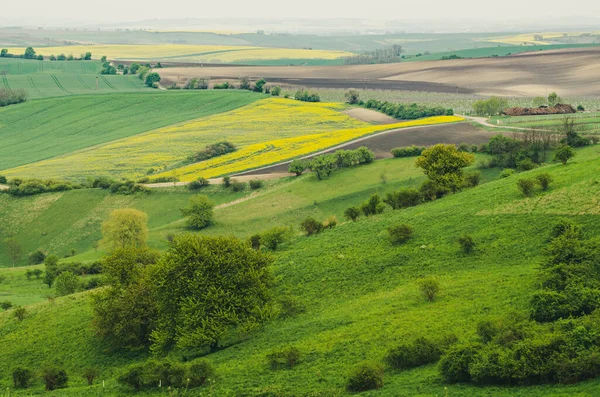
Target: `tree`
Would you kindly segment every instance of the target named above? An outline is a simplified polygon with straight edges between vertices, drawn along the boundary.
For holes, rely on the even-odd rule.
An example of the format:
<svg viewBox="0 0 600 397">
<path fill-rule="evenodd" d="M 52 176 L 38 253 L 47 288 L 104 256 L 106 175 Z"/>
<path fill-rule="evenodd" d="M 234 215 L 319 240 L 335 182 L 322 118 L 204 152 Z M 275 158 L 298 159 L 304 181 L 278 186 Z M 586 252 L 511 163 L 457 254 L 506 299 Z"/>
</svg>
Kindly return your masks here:
<svg viewBox="0 0 600 397">
<path fill-rule="evenodd" d="M 300 225 L 300 227 L 306 234 L 308 236 L 319 233 L 323 230 L 323 224 L 312 217 L 308 217 L 302 221 Z"/>
<path fill-rule="evenodd" d="M 136 74 L 140 66 L 138 63 L 132 63 L 129 68 L 131 74 Z"/>
<path fill-rule="evenodd" d="M 240 80 L 240 89 L 245 90 L 250 90 L 251 87 L 250 80 L 248 77 L 241 77 Z"/>
<path fill-rule="evenodd" d="M 213 222 L 214 212 L 214 205 L 206 195 L 197 195 L 189 199 L 189 206 L 181 210 L 183 216 L 188 217 L 187 222 L 189 227 L 196 230 L 199 230 L 208 226 Z"/>
<path fill-rule="evenodd" d="M 55 284 L 56 292 L 57 296 L 62 296 L 69 295 L 75 293 L 79 289 L 80 285 L 79 281 L 76 275 L 69 271 L 64 271 L 57 276 L 55 280 Z"/>
<path fill-rule="evenodd" d="M 271 88 L 271 95 L 274 96 L 280 96 L 282 89 L 281 91 L 281 87 L 277 86 L 275 86 Z"/>
<path fill-rule="evenodd" d="M 31 47 L 27 47 L 23 56 L 24 59 L 34 59 L 36 58 L 36 54 L 35 50 Z"/>
<path fill-rule="evenodd" d="M 92 58 L 92 53 L 90 52 L 86 52 L 82 57 L 83 60 L 91 60 Z"/>
<path fill-rule="evenodd" d="M 301 160 L 295 160 L 291 162 L 288 168 L 288 172 L 291 173 L 295 173 L 297 177 L 298 176 L 299 176 L 306 170 L 307 166 L 307 162 L 305 160 L 299 159 Z"/>
<path fill-rule="evenodd" d="M 96 378 L 98 377 L 99 373 L 98 369 L 93 367 L 89 367 L 83 370 L 82 376 L 87 380 L 88 384 L 88 386 L 92 386 L 95 379 Z"/>
<path fill-rule="evenodd" d="M 309 162 L 308 167 L 316 175 L 318 180 L 321 180 L 330 175 L 337 167 L 337 159 L 335 155 L 322 155 L 314 158 Z"/>
<path fill-rule="evenodd" d="M 0 57 L 7 57 L 8 53 L 8 49 L 1 49 L 0 52 Z"/>
<path fill-rule="evenodd" d="M 155 72 L 153 72 L 147 74 L 145 80 L 145 85 L 149 87 L 153 87 L 161 81 L 161 78 L 159 74 Z"/>
<path fill-rule="evenodd" d="M 476 101 L 473 105 L 473 109 L 475 113 L 479 116 L 492 116 L 497 115 L 503 112 L 508 106 L 508 102 L 506 99 L 498 97 L 492 97 L 487 100 L 482 100 Z"/>
<path fill-rule="evenodd" d="M 64 370 L 53 367 L 49 367 L 51 368 L 46 368 L 43 372 L 43 378 L 45 383 L 46 391 L 52 391 L 58 389 L 67 387 L 68 377 L 66 371 Z"/>
<path fill-rule="evenodd" d="M 347 103 L 352 104 L 357 104 L 359 101 L 360 95 L 358 91 L 353 89 L 349 89 L 345 94 L 345 98 Z"/>
<path fill-rule="evenodd" d="M 529 197 L 533 196 L 534 192 L 535 184 L 535 180 L 533 179 L 520 179 L 517 181 L 517 185 L 519 189 L 525 197 Z"/>
<path fill-rule="evenodd" d="M 112 212 L 108 220 L 102 224 L 103 243 L 114 249 L 132 247 L 136 248 L 145 247 L 148 235 L 147 220 L 147 215 L 140 211 L 133 209 L 119 209 Z"/>
<path fill-rule="evenodd" d="M 18 367 L 13 370 L 12 377 L 13 375 L 13 384 L 15 389 L 29 388 L 33 377 L 33 373 L 29 370 L 25 368 Z"/>
<path fill-rule="evenodd" d="M 265 85 L 267 82 L 266 80 L 262 78 L 255 82 L 254 91 L 257 92 L 263 92 L 263 89 Z"/>
<path fill-rule="evenodd" d="M 269 256 L 253 249 L 241 241 L 233 237 L 209 237 L 191 234 L 178 236 L 153 270 L 152 276 L 158 307 L 158 327 L 152 334 L 153 345 L 151 350 L 158 352 L 173 344 L 180 348 L 210 346 L 212 351 L 217 350 L 221 339 L 226 332 L 236 329 L 248 331 L 257 327 L 271 315 L 271 289 L 273 278 L 269 270 L 272 260 Z"/>
<path fill-rule="evenodd" d="M 101 63 L 103 63 L 107 62 L 107 58 L 106 56 L 102 56 L 101 59 Z"/>
<path fill-rule="evenodd" d="M 463 169 L 473 163 L 474 157 L 472 154 L 458 151 L 454 145 L 439 144 L 431 147 L 423 151 L 421 155 L 416 161 L 416 166 L 423 169 L 426 176 L 437 185 L 454 191 L 458 190 L 463 181 Z"/>
<path fill-rule="evenodd" d="M 14 238 L 7 238 L 4 242 L 8 254 L 12 262 L 12 266 L 15 267 L 15 263 L 19 261 L 22 255 L 22 247 L 18 241 Z"/>
<path fill-rule="evenodd" d="M 561 96 L 560 98 L 556 92 L 553 92 L 548 95 L 548 105 L 551 107 L 553 107 L 563 102 Z"/>
<path fill-rule="evenodd" d="M 560 147 L 556 149 L 554 157 L 554 161 L 559 161 L 564 165 L 566 165 L 569 160 L 574 157 L 575 157 L 576 153 L 574 149 L 571 147 L 567 145 L 561 145 Z"/>
<path fill-rule="evenodd" d="M 355 222 L 357 221 L 360 215 L 360 209 L 356 207 L 350 207 L 345 210 L 344 215 L 347 219 L 352 221 Z"/>
<path fill-rule="evenodd" d="M 49 289 L 53 284 L 57 275 L 58 265 L 59 258 L 55 255 L 48 255 L 44 261 L 45 267 L 44 284 L 48 284 Z"/>
</svg>

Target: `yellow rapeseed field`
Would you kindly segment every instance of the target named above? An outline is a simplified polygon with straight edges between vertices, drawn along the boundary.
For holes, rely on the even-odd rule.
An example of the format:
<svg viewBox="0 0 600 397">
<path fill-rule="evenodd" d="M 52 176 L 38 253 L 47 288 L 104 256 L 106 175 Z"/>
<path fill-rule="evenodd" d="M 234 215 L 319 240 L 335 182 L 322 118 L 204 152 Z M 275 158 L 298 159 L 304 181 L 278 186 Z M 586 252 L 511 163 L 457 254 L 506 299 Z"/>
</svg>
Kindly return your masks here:
<svg viewBox="0 0 600 397">
<path fill-rule="evenodd" d="M 22 177 L 83 179 L 89 176 L 110 175 L 114 177 L 136 178 L 145 175 L 150 168 L 159 171 L 175 167 L 189 156 L 211 143 L 226 140 L 235 144 L 239 149 L 234 153 L 197 164 L 185 166 L 177 170 L 183 180 L 191 180 L 200 176 L 211 177 L 258 167 L 310 153 L 379 131 L 416 125 L 452 122 L 462 120 L 458 117 L 437 117 L 390 125 L 372 125 L 352 118 L 343 113 L 345 105 L 337 103 L 308 103 L 282 98 L 268 98 L 235 110 L 154 130 L 141 134 L 54 158 L 3 171 L 9 177 Z M 169 175 L 174 171 L 164 171 Z"/>
<path fill-rule="evenodd" d="M 500 43 L 514 45 L 520 45 L 524 44 L 531 45 L 545 45 L 556 44 L 555 40 L 567 36 L 569 37 L 574 36 L 578 36 L 582 34 L 581 32 L 542 32 L 536 33 L 519 34 L 511 36 L 505 36 L 489 38 L 482 40 L 487 42 Z M 541 36 L 542 40 L 536 40 L 537 36 Z"/>
<path fill-rule="evenodd" d="M 263 60 L 297 58 L 334 59 L 348 56 L 352 53 L 340 51 L 275 48 L 248 46 L 228 46 L 163 44 L 159 45 L 83 45 L 35 48 L 37 52 L 45 56 L 64 54 L 77 57 L 91 51 L 93 59 L 100 59 L 103 55 L 111 59 L 144 59 L 169 60 L 173 58 L 184 58 L 200 62 L 230 62 L 251 59 Z M 12 48 L 8 51 L 14 53 L 23 53 L 26 48 Z"/>
</svg>

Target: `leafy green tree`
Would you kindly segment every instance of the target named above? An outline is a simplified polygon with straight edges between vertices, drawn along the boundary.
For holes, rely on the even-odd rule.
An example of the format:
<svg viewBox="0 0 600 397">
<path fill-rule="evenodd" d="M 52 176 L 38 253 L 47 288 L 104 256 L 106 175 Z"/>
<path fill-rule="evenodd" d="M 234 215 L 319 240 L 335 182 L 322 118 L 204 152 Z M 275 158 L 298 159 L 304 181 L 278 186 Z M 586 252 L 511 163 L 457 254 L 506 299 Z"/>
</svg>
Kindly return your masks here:
<svg viewBox="0 0 600 397">
<path fill-rule="evenodd" d="M 534 192 L 535 184 L 535 180 L 533 179 L 520 179 L 517 181 L 517 185 L 519 189 L 525 197 L 529 197 L 533 196 Z"/>
<path fill-rule="evenodd" d="M 347 219 L 352 221 L 355 222 L 357 221 L 360 215 L 360 209 L 356 207 L 350 207 L 345 210 L 344 215 L 346 218 Z"/>
<path fill-rule="evenodd" d="M 44 259 L 45 269 L 44 282 L 50 288 L 53 284 L 57 275 L 58 269 L 58 264 L 59 258 L 55 255 L 49 255 Z"/>
<path fill-rule="evenodd" d="M 301 230 L 303 230 L 306 234 L 308 236 L 319 233 L 323 230 L 323 224 L 312 217 L 308 217 L 302 221 L 300 225 Z"/>
<path fill-rule="evenodd" d="M 178 347 L 183 348 L 210 346 L 213 351 L 217 349 L 224 334 L 235 329 L 246 332 L 257 327 L 271 316 L 271 289 L 273 278 L 269 270 L 272 260 L 269 256 L 253 249 L 241 241 L 233 237 L 209 237 L 197 235 L 183 235 L 177 237 L 155 267 L 152 275 L 158 307 L 158 327 L 152 334 L 153 345 L 151 350 L 158 352 L 174 344 Z"/>
<path fill-rule="evenodd" d="M 88 386 L 92 386 L 94 381 L 99 375 L 99 371 L 97 368 L 91 367 L 87 367 L 89 368 L 85 368 L 82 374 L 83 377 L 87 380 L 88 384 Z"/>
<path fill-rule="evenodd" d="M 145 213 L 134 209 L 119 209 L 113 211 L 107 220 L 102 225 L 103 243 L 114 249 L 132 247 L 137 248 L 146 247 L 146 243 L 148 235 L 147 221 L 148 217 Z"/>
<path fill-rule="evenodd" d="M 470 254 L 475 248 L 476 244 L 473 238 L 469 235 L 462 235 L 458 240 L 460 246 L 463 253 L 466 254 Z"/>
<path fill-rule="evenodd" d="M 251 87 L 250 80 L 248 77 L 241 77 L 240 80 L 240 89 L 245 90 L 250 90 Z"/>
<path fill-rule="evenodd" d="M 571 147 L 567 145 L 561 145 L 560 147 L 556 149 L 554 156 L 554 160 L 556 161 L 560 161 L 563 165 L 566 165 L 569 160 L 574 157 L 575 157 L 576 153 L 574 149 Z"/>
<path fill-rule="evenodd" d="M 57 276 L 55 280 L 56 296 L 62 296 L 69 295 L 75 293 L 80 288 L 80 284 L 79 280 L 76 275 L 69 271 L 64 271 Z"/>
<path fill-rule="evenodd" d="M 472 154 L 458 151 L 455 145 L 438 144 L 426 149 L 416 161 L 416 166 L 423 169 L 426 176 L 437 185 L 454 191 L 458 190 L 463 181 L 463 169 L 474 162 L 474 157 Z"/>
<path fill-rule="evenodd" d="M 257 81 L 256 82 L 254 86 L 254 91 L 257 92 L 263 92 L 264 87 L 267 82 L 266 80 L 262 78 Z"/>
<path fill-rule="evenodd" d="M 562 98 L 558 96 L 559 95 L 555 92 L 553 92 L 548 95 L 548 99 L 547 102 L 550 107 L 553 107 L 563 102 Z"/>
<path fill-rule="evenodd" d="M 31 47 L 27 47 L 23 56 L 24 59 L 34 59 L 36 58 L 36 54 L 35 50 Z"/>
<path fill-rule="evenodd" d="M 153 73 L 148 73 L 145 78 L 145 85 L 149 87 L 153 87 L 161 81 L 161 78 L 159 74 L 155 72 L 151 72 Z"/>
<path fill-rule="evenodd" d="M 316 175 L 318 180 L 321 180 L 331 175 L 337 167 L 337 159 L 335 155 L 324 155 L 318 156 L 314 158 L 309 162 L 308 167 Z"/>
<path fill-rule="evenodd" d="M 67 57 L 66 56 L 66 55 L 62 53 L 58 55 L 56 59 L 59 61 L 65 61 Z"/>
<path fill-rule="evenodd" d="M 43 370 L 43 378 L 45 383 L 46 391 L 52 391 L 58 389 L 67 387 L 68 376 L 65 370 L 53 367 L 50 367 Z"/>
<path fill-rule="evenodd" d="M 140 66 L 138 63 L 132 63 L 129 68 L 131 74 L 135 74 L 137 73 Z"/>
<path fill-rule="evenodd" d="M 281 94 L 281 87 L 277 86 L 275 86 L 271 88 L 271 92 L 270 92 L 272 96 L 280 96 Z"/>
<path fill-rule="evenodd" d="M 1 49 L 0 52 L 0 57 L 7 57 L 8 53 L 8 49 Z"/>
<path fill-rule="evenodd" d="M 306 161 L 301 159 L 299 160 L 295 160 L 291 162 L 288 168 L 288 172 L 297 174 L 296 175 L 296 176 L 300 176 L 306 169 L 308 165 Z"/>
<path fill-rule="evenodd" d="M 107 58 L 106 56 L 102 56 L 101 59 L 101 63 L 103 63 L 107 62 Z"/>
<path fill-rule="evenodd" d="M 22 389 L 30 387 L 32 378 L 33 378 L 33 374 L 31 370 L 24 368 L 18 367 L 14 369 L 12 374 L 13 378 L 13 384 L 15 389 Z"/>
<path fill-rule="evenodd" d="M 92 58 L 92 53 L 90 52 L 86 52 L 82 57 L 83 60 L 91 60 Z"/>
<path fill-rule="evenodd" d="M 8 255 L 12 262 L 12 266 L 14 267 L 16 263 L 21 259 L 22 255 L 22 247 L 16 238 L 8 238 L 4 240 L 4 242 Z"/>
<path fill-rule="evenodd" d="M 371 197 L 367 201 L 362 204 L 360 208 L 364 215 L 368 217 L 373 215 L 382 214 L 385 209 L 385 204 L 381 200 L 380 196 L 376 193 L 371 195 Z"/>
<path fill-rule="evenodd" d="M 345 98 L 347 103 L 352 104 L 356 104 L 359 102 L 360 96 L 359 92 L 357 90 L 351 89 L 345 93 Z"/>
<path fill-rule="evenodd" d="M 476 101 L 473 105 L 473 109 L 475 113 L 479 116 L 493 116 L 498 115 L 504 111 L 508 106 L 508 102 L 506 99 L 498 97 L 492 97 L 487 100 L 482 100 Z"/>
<path fill-rule="evenodd" d="M 202 229 L 208 226 L 213 222 L 214 214 L 214 203 L 212 203 L 206 195 L 198 195 L 190 198 L 189 201 L 189 205 L 187 208 L 181 209 L 182 215 L 188 218 L 187 221 L 189 227 L 196 230 Z"/>
</svg>

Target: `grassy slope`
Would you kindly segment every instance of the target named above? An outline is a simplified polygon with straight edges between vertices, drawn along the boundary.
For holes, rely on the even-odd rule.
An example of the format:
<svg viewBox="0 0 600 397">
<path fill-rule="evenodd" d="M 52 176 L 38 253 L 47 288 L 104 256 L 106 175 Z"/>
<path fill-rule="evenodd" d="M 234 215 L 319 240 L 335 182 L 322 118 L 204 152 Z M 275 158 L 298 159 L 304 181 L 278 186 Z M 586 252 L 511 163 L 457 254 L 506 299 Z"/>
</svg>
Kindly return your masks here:
<svg viewBox="0 0 600 397">
<path fill-rule="evenodd" d="M 192 92 L 166 92 L 114 94 L 102 96 L 78 96 L 29 101 L 23 104 L 0 108 L 0 170 L 34 162 L 114 140 L 123 138 L 168 125 L 231 110 L 243 106 L 263 97 L 249 92 L 211 91 L 202 93 Z"/>
<path fill-rule="evenodd" d="M 296 393 L 315 391 L 329 396 L 342 392 L 346 373 L 354 364 L 365 359 L 381 360 L 387 349 L 404 340 L 423 335 L 439 335 L 454 331 L 464 339 L 473 337 L 475 323 L 484 317 L 505 315 L 512 310 L 526 312 L 528 297 L 535 286 L 535 265 L 539 263 L 550 226 L 560 217 L 569 216 L 582 223 L 589 236 L 600 233 L 596 206 L 579 207 L 579 202 L 592 202 L 597 194 L 597 148 L 581 150 L 575 163 L 565 166 L 553 165 L 521 175 L 528 176 L 542 171 L 552 173 L 556 181 L 551 190 L 532 199 L 522 199 L 515 186 L 517 176 L 488 183 L 442 200 L 401 211 L 388 211 L 380 216 L 340 225 L 315 237 L 299 237 L 277 254 L 275 270 L 279 280 L 278 293 L 291 292 L 307 307 L 307 312 L 293 319 L 276 319 L 241 343 L 210 356 L 222 377 L 215 385 L 214 396 L 263 391 Z M 82 366 L 95 365 L 103 369 L 103 378 L 107 378 L 130 357 L 105 353 L 94 339 L 88 326 L 90 314 L 86 293 L 56 300 L 56 304 L 40 303 L 30 308 L 31 315 L 20 325 L 7 314 L 0 314 L 0 335 L 3 340 L 0 361 L 35 366 L 52 358 L 75 373 L 73 385 L 83 384 L 76 376 Z M 410 168 L 411 159 L 376 162 L 372 165 L 340 172 L 327 181 L 317 183 L 309 176 L 273 187 L 277 194 L 267 192 L 243 203 L 225 208 L 217 213 L 218 219 L 237 218 L 239 234 L 264 228 L 272 224 L 295 223 L 306 214 L 327 215 L 363 201 L 377 186 L 379 168 L 396 162 L 404 167 L 389 169 L 392 176 L 388 185 L 415 184 L 418 178 Z M 415 395 L 429 396 L 447 394 L 433 366 L 402 372 L 386 371 L 386 385 L 382 390 L 363 394 L 384 396 Z M 569 395 L 592 396 L 600 385 L 598 380 L 571 386 L 541 386 L 522 388 L 483 388 L 449 385 L 447 396 L 564 396 Z M 297 345 L 304 353 L 304 361 L 292 371 L 270 371 L 265 362 L 265 355 L 279 347 Z M 400 223 L 410 223 L 415 229 L 415 237 L 404 246 L 391 247 L 385 237 L 386 227 Z M 416 289 L 416 278 L 437 275 L 442 286 L 439 298 L 432 304 L 424 302 Z M 456 239 L 463 233 L 470 233 L 478 243 L 477 251 L 471 257 L 459 254 Z M 231 231 L 225 222 L 219 221 L 212 233 Z M 107 391 L 119 395 L 124 392 L 109 380 Z M 64 391 L 71 395 L 90 393 L 84 387 Z M 268 207 L 272 209 L 273 216 L 263 215 Z M 3 382 L 7 386 L 8 374 L 4 369 Z M 258 220 L 253 226 L 244 216 Z M 75 337 L 64 339 L 66 332 Z M 355 187 L 345 186 L 356 180 Z"/>
</svg>

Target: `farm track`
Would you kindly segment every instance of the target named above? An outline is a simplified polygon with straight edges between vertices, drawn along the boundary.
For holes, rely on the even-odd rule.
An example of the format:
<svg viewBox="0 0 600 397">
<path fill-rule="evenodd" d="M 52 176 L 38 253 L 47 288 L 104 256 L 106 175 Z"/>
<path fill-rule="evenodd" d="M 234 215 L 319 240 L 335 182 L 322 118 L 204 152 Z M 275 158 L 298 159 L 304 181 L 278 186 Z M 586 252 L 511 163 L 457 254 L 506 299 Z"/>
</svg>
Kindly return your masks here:
<svg viewBox="0 0 600 397">
<path fill-rule="evenodd" d="M 89 90 L 91 90 L 91 87 L 86 83 L 85 82 L 79 74 L 77 77 L 77 78 L 80 83 L 86 88 Z M 83 69 L 83 66 L 82 67 Z"/>
<path fill-rule="evenodd" d="M 65 93 L 72 94 L 69 91 L 64 88 L 58 79 L 55 75 L 51 75 L 51 76 L 58 88 L 65 92 Z"/>
<path fill-rule="evenodd" d="M 107 77 L 100 75 L 101 78 L 108 87 L 114 90 L 118 90 L 105 78 Z"/>
<path fill-rule="evenodd" d="M 10 88 L 7 77 L 4 74 L 2 77 L 3 84 L 5 87 L 5 88 L 10 90 Z"/>
<path fill-rule="evenodd" d="M 43 98 L 44 94 L 44 93 L 38 89 L 34 82 L 32 77 L 30 76 L 28 76 L 28 80 L 33 89 L 39 93 Z"/>
</svg>

